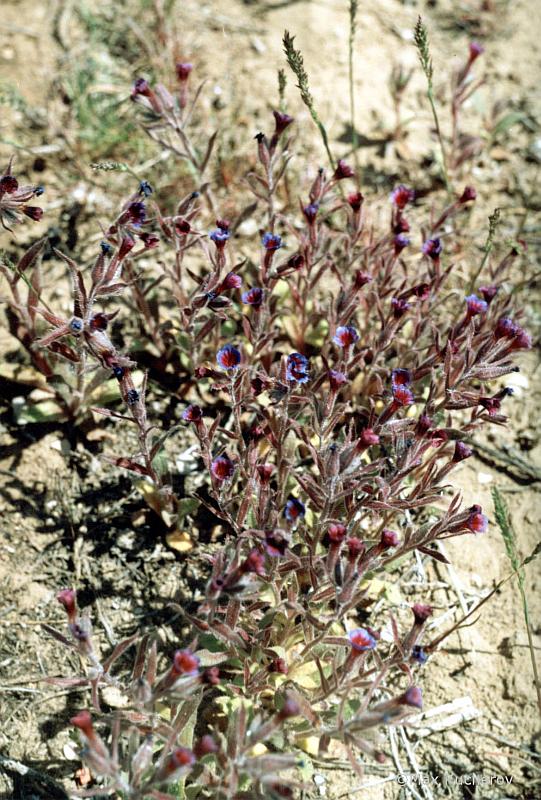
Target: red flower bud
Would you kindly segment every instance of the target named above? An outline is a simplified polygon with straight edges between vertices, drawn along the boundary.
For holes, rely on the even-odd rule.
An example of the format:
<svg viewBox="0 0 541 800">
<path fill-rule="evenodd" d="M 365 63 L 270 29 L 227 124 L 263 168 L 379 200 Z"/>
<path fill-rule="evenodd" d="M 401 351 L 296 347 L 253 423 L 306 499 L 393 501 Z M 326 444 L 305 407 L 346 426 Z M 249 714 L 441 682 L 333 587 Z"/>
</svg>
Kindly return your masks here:
<svg viewBox="0 0 541 800">
<path fill-rule="evenodd" d="M 399 544 L 399 535 L 395 532 L 391 530 L 385 529 L 382 532 L 380 542 L 381 546 L 386 549 L 388 548 L 395 547 Z"/>
<path fill-rule="evenodd" d="M 360 209 L 364 201 L 364 196 L 359 192 L 349 194 L 347 198 L 347 202 L 354 212 L 358 212 Z"/>
<path fill-rule="evenodd" d="M 86 710 L 82 710 L 70 719 L 70 723 L 75 727 L 82 731 L 86 738 L 92 740 L 95 736 L 90 712 Z"/>
<path fill-rule="evenodd" d="M 284 703 L 282 707 L 278 713 L 278 719 L 283 720 L 300 715 L 300 707 L 296 700 L 291 696 L 286 696 Z"/>
<path fill-rule="evenodd" d="M 175 67 L 178 80 L 183 82 L 187 81 L 193 69 L 193 64 L 186 62 L 182 63 L 177 63 Z"/>
<path fill-rule="evenodd" d="M 202 682 L 205 684 L 214 686 L 220 683 L 219 671 L 218 667 L 215 666 L 205 669 L 202 675 Z"/>
<path fill-rule="evenodd" d="M 355 173 L 353 169 L 342 159 L 340 159 L 337 164 L 333 177 L 338 180 L 355 177 Z"/>
<path fill-rule="evenodd" d="M 425 604 L 418 604 L 420 603 L 412 605 L 412 611 L 414 615 L 416 625 L 423 625 L 432 613 L 432 606 Z"/>
<path fill-rule="evenodd" d="M 347 527 L 342 524 L 339 523 L 335 524 L 330 524 L 328 530 L 328 538 L 332 544 L 337 544 L 341 543 L 344 539 L 346 535 L 347 531 Z"/>
<path fill-rule="evenodd" d="M 353 561 L 357 559 L 365 550 L 365 545 L 361 540 L 356 537 L 351 537 L 347 539 L 348 556 L 350 560 Z"/>
<path fill-rule="evenodd" d="M 466 186 L 464 189 L 462 194 L 459 199 L 459 203 L 463 204 L 470 201 L 474 201 L 476 198 L 476 191 L 474 187 L 470 186 Z"/>
<path fill-rule="evenodd" d="M 64 589 L 59 592 L 56 597 L 57 601 L 62 604 L 66 611 L 70 623 L 74 623 L 77 614 L 76 599 L 76 592 L 71 589 Z"/>
<path fill-rule="evenodd" d="M 378 445 L 380 441 L 379 435 L 374 432 L 372 428 L 367 428 L 362 431 L 357 445 L 365 448 L 372 446 Z"/>
<path fill-rule="evenodd" d="M 207 734 L 199 739 L 194 748 L 194 753 L 197 758 L 202 758 L 207 755 L 215 753 L 219 751 L 219 746 L 211 735 Z"/>
</svg>

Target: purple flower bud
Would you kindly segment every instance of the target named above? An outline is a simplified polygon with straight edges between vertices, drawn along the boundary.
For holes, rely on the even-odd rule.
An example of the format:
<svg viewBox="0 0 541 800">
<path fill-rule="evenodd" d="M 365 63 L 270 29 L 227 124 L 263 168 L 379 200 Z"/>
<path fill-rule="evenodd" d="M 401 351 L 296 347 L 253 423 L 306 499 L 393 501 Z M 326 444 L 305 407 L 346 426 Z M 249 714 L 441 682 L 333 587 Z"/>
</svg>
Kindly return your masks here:
<svg viewBox="0 0 541 800">
<path fill-rule="evenodd" d="M 136 201 L 129 205 L 126 213 L 130 221 L 135 225 L 140 225 L 145 221 L 146 217 L 146 208 L 145 204 L 141 201 Z"/>
<path fill-rule="evenodd" d="M 385 528 L 382 532 L 380 542 L 381 547 L 387 549 L 392 547 L 396 547 L 400 541 L 398 533 L 394 531 Z"/>
<path fill-rule="evenodd" d="M 337 346 L 344 348 L 349 347 L 359 340 L 359 335 L 356 329 L 352 326 L 341 326 L 337 328 L 333 341 Z"/>
<path fill-rule="evenodd" d="M 411 307 L 409 303 L 407 303 L 405 299 L 396 298 L 392 298 L 391 303 L 394 319 L 400 319 Z"/>
<path fill-rule="evenodd" d="M 282 707 L 279 711 L 277 715 L 280 720 L 283 720 L 300 715 L 300 707 L 297 701 L 291 696 L 286 696 Z"/>
<path fill-rule="evenodd" d="M 357 270 L 355 274 L 354 285 L 355 289 L 359 289 L 361 288 L 373 280 L 372 276 L 370 274 L 366 273 L 361 270 Z"/>
<path fill-rule="evenodd" d="M 475 295 L 471 295 L 466 297 L 467 311 L 467 315 L 470 317 L 481 314 L 485 314 L 488 309 L 488 305 L 486 301 L 480 299 Z"/>
<path fill-rule="evenodd" d="M 353 649 L 358 652 L 362 652 L 375 649 L 378 641 L 365 629 L 359 628 L 349 631 L 347 637 L 349 640 Z"/>
<path fill-rule="evenodd" d="M 445 443 L 448 439 L 448 435 L 446 431 L 442 429 L 436 429 L 431 431 L 429 436 L 431 445 L 435 447 L 438 447 Z"/>
<path fill-rule="evenodd" d="M 177 63 L 175 66 L 176 74 L 179 81 L 183 82 L 187 81 L 193 69 L 193 63 L 185 62 L 183 63 Z"/>
<path fill-rule="evenodd" d="M 126 396 L 126 401 L 129 406 L 134 405 L 138 403 L 140 398 L 139 392 L 135 389 L 129 389 Z"/>
<path fill-rule="evenodd" d="M 417 422 L 415 430 L 416 434 L 421 436 L 425 436 L 433 425 L 433 421 L 428 415 L 423 413 L 419 418 Z"/>
<path fill-rule="evenodd" d="M 263 554 L 254 548 L 250 552 L 243 563 L 241 565 L 241 570 L 244 572 L 254 573 L 262 577 L 266 575 L 265 568 L 265 560 Z"/>
<path fill-rule="evenodd" d="M 241 360 L 241 355 L 239 350 L 231 344 L 228 344 L 223 347 L 217 352 L 216 359 L 219 366 L 226 370 L 234 370 L 239 367 Z"/>
<path fill-rule="evenodd" d="M 414 615 L 415 623 L 417 625 L 421 625 L 425 623 L 427 619 L 431 616 L 433 610 L 430 605 L 417 603 L 412 606 L 412 611 Z"/>
<path fill-rule="evenodd" d="M 337 163 L 337 165 L 333 176 L 335 180 L 338 180 L 355 177 L 355 173 L 353 169 L 341 158 Z"/>
<path fill-rule="evenodd" d="M 531 335 L 527 333 L 523 328 L 519 328 L 511 344 L 511 350 L 527 349 L 531 349 L 533 343 Z"/>
<path fill-rule="evenodd" d="M 474 187 L 470 186 L 466 186 L 464 189 L 462 194 L 459 199 L 459 203 L 463 204 L 470 201 L 474 201 L 477 195 Z"/>
<path fill-rule="evenodd" d="M 211 472 L 215 479 L 221 482 L 225 481 L 231 478 L 235 471 L 235 465 L 227 455 L 223 455 L 214 459 L 211 464 Z"/>
<path fill-rule="evenodd" d="M 305 217 L 309 224 L 313 224 L 316 218 L 318 211 L 319 207 L 318 203 L 312 203 L 302 208 Z"/>
<path fill-rule="evenodd" d="M 330 370 L 328 374 L 330 386 L 332 391 L 334 392 L 338 391 L 341 386 L 345 384 L 348 380 L 346 375 L 342 372 L 334 370 Z"/>
<path fill-rule="evenodd" d="M 101 253 L 105 256 L 107 256 L 111 254 L 113 250 L 112 246 L 107 242 L 103 240 L 100 244 Z"/>
<path fill-rule="evenodd" d="M 423 243 L 422 250 L 423 254 L 430 258 L 430 259 L 434 261 L 438 260 L 442 252 L 443 248 L 441 241 L 438 237 L 433 239 L 429 239 Z"/>
<path fill-rule="evenodd" d="M 279 249 L 283 246 L 281 236 L 269 232 L 264 234 L 262 238 L 262 244 L 265 249 L 269 251 L 274 251 Z"/>
<path fill-rule="evenodd" d="M 473 449 L 461 441 L 457 441 L 455 445 L 454 455 L 452 459 L 453 463 L 457 463 L 470 457 L 473 453 Z"/>
<path fill-rule="evenodd" d="M 485 52 L 485 48 L 477 41 L 472 41 L 469 46 L 469 57 L 472 62 Z"/>
<path fill-rule="evenodd" d="M 402 233 L 398 233 L 394 238 L 394 252 L 396 256 L 405 248 L 411 244 L 410 239 Z"/>
<path fill-rule="evenodd" d="M 301 501 L 291 496 L 286 503 L 283 513 L 283 515 L 288 521 L 293 523 L 298 521 L 300 519 L 304 518 L 305 514 L 305 506 Z"/>
<path fill-rule="evenodd" d="M 412 202 L 415 198 L 415 191 L 401 184 L 395 187 L 391 193 L 390 198 L 392 202 L 398 209 L 403 210 L 408 203 Z"/>
<path fill-rule="evenodd" d="M 198 405 L 190 404 L 186 408 L 182 413 L 182 419 L 189 422 L 197 422 L 201 420 L 203 416 L 202 409 Z"/>
<path fill-rule="evenodd" d="M 400 700 L 402 704 L 415 707 L 419 709 L 422 709 L 423 704 L 421 688 L 412 686 L 402 696 Z"/>
<path fill-rule="evenodd" d="M 222 289 L 239 289 L 242 285 L 242 278 L 234 272 L 229 272 L 225 277 L 222 283 Z"/>
<path fill-rule="evenodd" d="M 275 132 L 276 136 L 280 136 L 283 132 L 289 125 L 293 123 L 294 118 L 284 113 L 274 110 L 273 113 L 275 120 Z"/>
<path fill-rule="evenodd" d="M 42 208 L 33 206 L 24 206 L 22 209 L 24 214 L 31 219 L 35 221 L 40 221 L 42 218 L 44 213 Z"/>
<path fill-rule="evenodd" d="M 260 307 L 262 305 L 264 297 L 264 290 L 258 287 L 254 287 L 249 290 L 243 293 L 241 297 L 243 303 L 256 307 Z"/>
<path fill-rule="evenodd" d="M 412 288 L 413 295 L 421 300 L 427 300 L 430 296 L 431 288 L 430 284 L 426 283 L 422 283 Z"/>
<path fill-rule="evenodd" d="M 196 743 L 194 749 L 194 753 L 197 758 L 202 758 L 208 755 L 219 752 L 219 747 L 214 738 L 209 734 L 204 734 Z"/>
<path fill-rule="evenodd" d="M 137 78 L 133 84 L 131 96 L 133 98 L 138 95 L 141 95 L 147 97 L 151 94 L 150 86 L 147 80 L 143 78 Z"/>
<path fill-rule="evenodd" d="M 485 286 L 480 286 L 479 291 L 482 295 L 484 300 L 489 304 L 490 304 L 499 291 L 499 287 L 494 285 L 489 285 Z"/>
<path fill-rule="evenodd" d="M 68 325 L 70 332 L 77 335 L 83 330 L 84 324 L 83 320 L 78 317 L 74 317 L 69 321 Z"/>
<path fill-rule="evenodd" d="M 498 320 L 494 333 L 495 338 L 509 338 L 511 339 L 515 337 L 520 329 L 519 328 L 516 323 L 515 323 L 509 318 L 504 317 Z"/>
</svg>

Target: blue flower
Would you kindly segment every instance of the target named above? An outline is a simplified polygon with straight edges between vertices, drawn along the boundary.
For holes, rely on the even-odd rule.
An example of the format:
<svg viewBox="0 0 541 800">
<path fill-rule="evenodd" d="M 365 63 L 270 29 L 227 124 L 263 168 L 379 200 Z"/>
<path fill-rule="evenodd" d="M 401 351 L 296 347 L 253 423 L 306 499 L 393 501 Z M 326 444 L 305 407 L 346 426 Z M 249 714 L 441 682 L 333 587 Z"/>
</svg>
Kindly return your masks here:
<svg viewBox="0 0 541 800">
<path fill-rule="evenodd" d="M 262 245 L 268 250 L 273 251 L 279 249 L 283 246 L 281 237 L 279 235 L 267 232 L 262 238 Z"/>
<path fill-rule="evenodd" d="M 261 306 L 264 296 L 264 290 L 258 287 L 254 287 L 249 290 L 243 293 L 241 297 L 243 303 L 257 307 Z"/>
<path fill-rule="evenodd" d="M 359 335 L 356 329 L 352 326 L 342 326 L 337 328 L 335 336 L 333 337 L 333 341 L 338 347 L 347 348 L 359 340 Z"/>
<path fill-rule="evenodd" d="M 294 352 L 288 356 L 286 366 L 286 379 L 289 381 L 294 381 L 301 384 L 306 383 L 310 379 L 309 370 L 309 360 L 300 353 Z"/>
<path fill-rule="evenodd" d="M 209 237 L 216 245 L 220 249 L 224 247 L 231 234 L 228 230 L 218 228 L 210 232 Z"/>
<path fill-rule="evenodd" d="M 423 254 L 427 256 L 434 261 L 438 260 L 443 250 L 443 246 L 439 238 L 435 238 L 433 239 L 429 239 L 423 243 L 422 250 Z"/>
<path fill-rule="evenodd" d="M 359 652 L 370 650 L 375 648 L 377 644 L 375 637 L 365 629 L 361 628 L 351 630 L 348 634 L 348 637 L 353 649 Z"/>
<path fill-rule="evenodd" d="M 305 514 L 305 506 L 301 501 L 294 497 L 290 497 L 287 502 L 284 509 L 283 516 L 290 522 L 296 522 L 300 519 L 304 518 Z"/>
<path fill-rule="evenodd" d="M 216 359 L 219 366 L 226 370 L 234 370 L 238 368 L 241 360 L 241 355 L 239 350 L 229 343 L 223 347 L 217 352 Z"/>
<path fill-rule="evenodd" d="M 412 649 L 411 658 L 416 661 L 421 665 L 423 665 L 428 661 L 428 657 L 425 651 L 419 645 L 415 645 Z"/>
</svg>

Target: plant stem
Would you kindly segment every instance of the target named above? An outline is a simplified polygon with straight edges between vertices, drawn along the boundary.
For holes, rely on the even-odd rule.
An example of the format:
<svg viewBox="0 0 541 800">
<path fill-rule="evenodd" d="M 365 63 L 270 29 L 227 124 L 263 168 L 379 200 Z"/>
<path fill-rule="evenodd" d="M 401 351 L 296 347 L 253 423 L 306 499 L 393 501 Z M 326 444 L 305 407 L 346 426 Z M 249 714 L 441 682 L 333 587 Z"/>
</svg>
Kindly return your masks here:
<svg viewBox="0 0 541 800">
<path fill-rule="evenodd" d="M 350 21 L 349 44 L 349 84 L 350 106 L 350 115 L 351 135 L 353 155 L 357 172 L 359 171 L 358 150 L 358 138 L 356 130 L 355 121 L 354 60 L 354 44 L 356 29 L 356 17 L 358 6 L 357 0 L 350 0 L 349 11 Z"/>
</svg>

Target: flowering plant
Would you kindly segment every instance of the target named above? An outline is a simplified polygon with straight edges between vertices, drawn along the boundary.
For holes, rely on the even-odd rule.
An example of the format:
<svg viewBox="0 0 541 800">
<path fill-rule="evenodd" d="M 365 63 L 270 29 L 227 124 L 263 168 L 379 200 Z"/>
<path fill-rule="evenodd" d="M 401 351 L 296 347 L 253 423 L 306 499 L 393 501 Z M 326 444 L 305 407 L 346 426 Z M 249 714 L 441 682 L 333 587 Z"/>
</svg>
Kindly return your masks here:
<svg viewBox="0 0 541 800">
<path fill-rule="evenodd" d="M 204 177 L 214 139 L 200 152 L 188 135 L 193 64 L 178 63 L 176 92 L 137 78 L 132 93 L 151 137 L 175 151 L 177 134 L 194 172 L 195 189 L 165 214 L 144 180 L 104 231 L 104 240 L 92 265 L 81 265 L 61 254 L 72 278 L 73 306 L 65 316 L 47 308 L 38 279 L 32 279 L 26 308 L 17 293 L 17 284 L 40 250 L 29 250 L 12 277 L 10 312 L 31 355 L 51 371 L 59 357 L 74 363 L 77 383 L 71 412 L 90 406 L 96 415 L 136 426 L 138 451 L 108 458 L 146 482 L 155 509 L 174 531 L 180 522 L 180 499 L 157 464 L 168 430 L 160 430 L 147 407 L 147 379 L 134 380 L 135 359 L 116 343 L 109 323 L 126 305 L 137 310 L 142 330 L 159 355 L 152 377 L 163 386 L 169 369 L 182 378 L 176 396 L 179 419 L 198 446 L 209 492 L 195 496 L 222 522 L 223 544 L 211 559 L 203 600 L 194 614 L 178 607 L 191 633 L 160 669 L 156 639 L 151 632 L 124 640 L 103 660 L 94 645 L 89 618 L 79 611 L 74 590 L 62 590 L 57 597 L 67 613 L 69 635 L 49 627 L 48 632 L 83 659 L 85 674 L 59 682 L 65 686 L 89 686 L 96 723 L 86 709 L 71 719 L 81 734 L 83 758 L 108 791 L 132 798 L 184 796 L 221 799 L 287 797 L 303 786 L 302 767 L 308 739 L 320 754 L 339 744 L 357 772 L 360 753 L 384 762 L 383 727 L 402 724 L 423 705 L 418 673 L 436 646 L 426 634 L 433 608 L 417 601 L 407 614 L 375 613 L 375 576 L 389 577 L 391 567 L 412 556 L 446 562 L 438 543 L 450 537 L 484 534 L 489 521 L 478 504 L 463 509 L 459 493 L 449 491 L 448 475 L 472 453 L 471 438 L 482 425 L 506 423 L 502 405 L 512 390 L 491 386 L 516 369 L 515 356 L 532 343 L 501 284 L 521 251 L 514 244 L 500 260 L 484 259 L 467 294 L 459 289 L 453 268 L 464 257 L 463 226 L 476 193 L 471 186 L 453 195 L 436 214 L 413 188 L 400 184 L 391 193 L 385 226 L 378 230 L 354 169 L 342 159 L 297 186 L 299 211 L 289 202 L 286 186 L 294 119 L 276 110 L 272 130 L 256 135 L 254 170 L 247 175 L 259 230 L 248 243 L 237 234 L 245 211 L 237 209 L 230 221 L 217 216 L 217 196 Z M 91 406 L 89 389 L 106 376 L 117 383 L 123 412 Z M 127 702 L 113 714 L 102 714 L 101 689 L 109 685 L 120 691 Z M 10 198 L 5 211 L 16 215 L 18 189 L 9 169 L 0 181 Z M 131 647 L 136 648 L 131 671 L 111 670 Z M 101 720 L 110 724 L 110 736 L 97 733 Z M 36 327 L 40 318 L 50 326 L 41 336 Z M 148 269 L 149 251 L 161 253 Z"/>
</svg>

